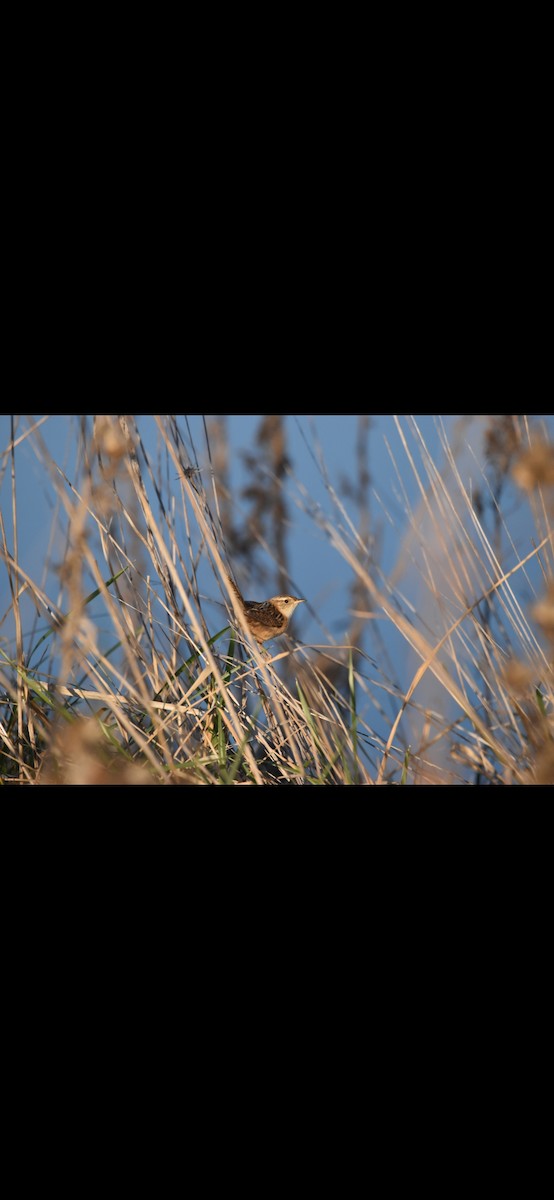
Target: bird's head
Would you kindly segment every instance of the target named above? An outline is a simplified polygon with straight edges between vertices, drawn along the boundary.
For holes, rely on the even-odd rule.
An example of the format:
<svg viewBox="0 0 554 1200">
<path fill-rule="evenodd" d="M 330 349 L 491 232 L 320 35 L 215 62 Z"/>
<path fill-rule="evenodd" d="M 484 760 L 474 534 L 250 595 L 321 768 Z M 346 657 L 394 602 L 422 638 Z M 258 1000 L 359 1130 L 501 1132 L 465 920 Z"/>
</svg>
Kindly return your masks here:
<svg viewBox="0 0 554 1200">
<path fill-rule="evenodd" d="M 283 595 L 270 598 L 270 603 L 276 607 L 283 616 L 290 617 L 300 603 L 306 602 L 303 598 L 299 598 L 288 595 Z"/>
</svg>

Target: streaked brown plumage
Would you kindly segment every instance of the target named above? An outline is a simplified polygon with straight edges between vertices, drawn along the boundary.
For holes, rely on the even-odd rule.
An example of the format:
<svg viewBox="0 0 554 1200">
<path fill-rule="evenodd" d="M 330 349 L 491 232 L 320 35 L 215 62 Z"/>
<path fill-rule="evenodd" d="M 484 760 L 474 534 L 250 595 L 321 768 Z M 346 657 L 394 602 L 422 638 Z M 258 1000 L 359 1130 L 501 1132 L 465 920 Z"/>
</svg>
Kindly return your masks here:
<svg viewBox="0 0 554 1200">
<path fill-rule="evenodd" d="M 235 583 L 229 578 L 229 583 L 241 606 L 251 632 L 261 646 L 265 642 L 285 632 L 291 616 L 298 604 L 303 603 L 303 599 L 287 595 L 273 597 L 261 602 L 245 601 Z"/>
</svg>

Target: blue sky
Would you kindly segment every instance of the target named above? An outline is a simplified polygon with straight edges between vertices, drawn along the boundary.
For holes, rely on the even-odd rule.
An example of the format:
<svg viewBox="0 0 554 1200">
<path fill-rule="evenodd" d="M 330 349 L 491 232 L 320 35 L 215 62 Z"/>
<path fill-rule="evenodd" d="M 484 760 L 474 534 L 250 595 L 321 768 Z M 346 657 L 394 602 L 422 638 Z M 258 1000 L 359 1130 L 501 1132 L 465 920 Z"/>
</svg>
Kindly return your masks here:
<svg viewBox="0 0 554 1200">
<path fill-rule="evenodd" d="M 341 495 L 341 484 L 351 478 L 356 446 L 358 416 L 346 415 L 296 415 L 286 417 L 288 448 L 293 477 L 286 484 L 290 530 L 289 539 L 291 590 L 312 602 L 335 637 L 339 639 L 345 616 L 351 575 L 324 535 L 302 511 L 303 504 L 317 504 L 333 519 L 335 510 L 316 462 L 320 447 L 331 486 Z M 18 540 L 20 561 L 35 581 L 42 582 L 42 568 L 55 509 L 53 488 L 44 465 L 36 458 L 31 437 L 16 449 Z M 369 440 L 370 501 L 372 516 L 380 526 L 383 545 L 381 560 L 386 571 L 395 560 L 399 532 L 390 524 L 391 520 L 402 522 L 401 503 L 383 438 L 388 438 L 396 456 L 399 451 L 399 440 L 390 416 L 372 416 Z M 240 524 L 239 491 L 246 479 L 240 451 L 255 451 L 255 434 L 261 418 L 258 414 L 229 416 L 231 479 L 238 503 L 237 520 Z M 75 477 L 76 421 L 66 415 L 50 416 L 39 431 L 56 462 L 63 467 L 71 482 Z M 201 467 L 209 466 L 202 417 L 194 414 L 187 419 Z M 0 500 L 10 543 L 12 539 L 10 464 L 0 483 Z M 321 642 L 321 633 L 312 628 L 307 609 L 295 615 L 295 627 L 302 629 L 302 638 Z M 155 461 L 156 436 L 153 418 L 139 417 L 146 448 Z M 438 436 L 432 416 L 416 418 L 429 445 L 436 447 Z M 0 454 L 9 443 L 10 417 L 0 416 Z M 346 497 L 343 504 L 355 519 L 355 508 Z M 302 500 L 294 479 L 306 490 L 306 500 Z M 381 497 L 389 518 L 381 509 L 375 495 Z M 253 580 L 250 598 L 259 600 Z M 26 424 L 19 418 L 18 433 L 23 434 Z M 277 578 L 267 560 L 268 578 Z M 0 590 L 3 613 L 8 599 Z M 180 424 L 187 441 L 186 424 L 181 417 Z M 248 593 L 249 580 L 240 580 Z M 455 418 L 443 417 L 447 427 Z"/>
<path fill-rule="evenodd" d="M 355 455 L 358 417 L 354 415 L 297 415 L 286 417 L 288 448 L 293 475 L 306 490 L 307 499 L 334 519 L 337 513 L 316 463 L 318 440 L 330 483 L 342 498 L 341 484 L 352 477 Z M 386 574 L 393 568 L 406 526 L 404 488 L 410 505 L 417 503 L 417 488 L 391 415 L 371 415 L 369 457 L 371 518 L 380 540 L 380 562 Z M 311 600 L 337 637 L 344 619 L 345 590 L 352 576 L 325 537 L 304 514 L 296 483 L 291 478 L 286 485 L 289 516 L 291 523 L 289 540 L 291 589 Z M 52 486 L 43 465 L 37 459 L 29 439 L 17 449 L 17 501 L 19 552 L 21 561 L 35 580 L 39 580 L 54 509 Z M 463 450 L 460 457 L 468 479 L 479 480 L 482 454 L 481 439 L 484 418 L 467 419 L 445 414 L 441 419 L 451 440 L 458 436 L 472 448 Z M 229 417 L 230 453 L 233 486 L 237 497 L 246 478 L 240 452 L 255 449 L 254 437 L 261 419 L 259 415 L 234 415 Z M 39 429 L 52 455 L 72 479 L 74 467 L 76 425 L 68 416 L 51 416 Z M 415 419 L 425 441 L 440 468 L 442 458 L 436 417 L 420 414 Z M 209 465 L 201 416 L 193 415 L 187 418 L 201 466 Z M 0 482 L 0 499 L 9 542 L 11 530 L 11 488 L 9 463 Z M 155 432 L 153 419 L 140 416 L 146 448 L 155 459 Z M 9 416 L 0 416 L 0 455 L 9 442 Z M 297 611 L 295 625 L 301 620 L 304 637 L 311 637 L 308 613 Z M 387 443 L 403 475 L 399 481 L 392 465 Z M 356 507 L 345 497 L 344 507 L 356 520 Z M 186 437 L 186 428 L 181 417 L 181 426 Z M 236 518 L 240 523 L 240 502 Z M 19 432 L 25 427 L 20 419 Z"/>
</svg>

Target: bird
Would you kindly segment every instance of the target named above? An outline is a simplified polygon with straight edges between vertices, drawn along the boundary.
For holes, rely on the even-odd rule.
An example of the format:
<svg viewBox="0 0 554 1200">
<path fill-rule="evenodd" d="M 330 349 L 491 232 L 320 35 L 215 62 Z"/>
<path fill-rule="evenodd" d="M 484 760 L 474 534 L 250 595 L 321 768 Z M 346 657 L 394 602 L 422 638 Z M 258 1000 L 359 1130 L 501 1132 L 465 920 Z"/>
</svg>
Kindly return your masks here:
<svg viewBox="0 0 554 1200">
<path fill-rule="evenodd" d="M 290 618 L 298 605 L 306 601 L 302 598 L 286 595 L 274 596 L 267 600 L 259 602 L 245 600 L 233 580 L 229 577 L 229 584 L 239 603 L 251 632 L 260 645 L 269 640 L 285 632 L 288 626 Z"/>
</svg>

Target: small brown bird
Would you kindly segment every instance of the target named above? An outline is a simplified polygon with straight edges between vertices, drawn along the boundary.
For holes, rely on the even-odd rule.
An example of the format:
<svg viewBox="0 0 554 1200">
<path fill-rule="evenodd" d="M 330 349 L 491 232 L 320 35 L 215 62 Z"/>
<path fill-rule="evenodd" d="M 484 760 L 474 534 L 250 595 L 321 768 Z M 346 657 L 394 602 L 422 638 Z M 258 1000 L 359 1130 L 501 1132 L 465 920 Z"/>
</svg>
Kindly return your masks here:
<svg viewBox="0 0 554 1200">
<path fill-rule="evenodd" d="M 288 595 L 276 596 L 262 602 L 245 601 L 235 583 L 229 578 L 229 583 L 241 606 L 251 632 L 260 645 L 286 631 L 291 616 L 298 604 L 306 602 L 302 599 Z"/>
</svg>

